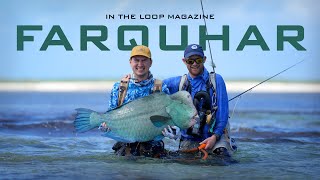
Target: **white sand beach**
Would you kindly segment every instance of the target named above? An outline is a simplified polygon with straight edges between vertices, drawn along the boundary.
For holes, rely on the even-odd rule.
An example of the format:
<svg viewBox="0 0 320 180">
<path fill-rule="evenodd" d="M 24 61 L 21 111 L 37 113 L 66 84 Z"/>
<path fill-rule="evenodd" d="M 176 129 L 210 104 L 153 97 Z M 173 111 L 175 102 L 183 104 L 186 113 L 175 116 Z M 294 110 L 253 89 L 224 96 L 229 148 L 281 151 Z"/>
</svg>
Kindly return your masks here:
<svg viewBox="0 0 320 180">
<path fill-rule="evenodd" d="M 111 90 L 111 89 L 115 81 L 58 81 L 56 82 L 0 82 L 0 91 L 21 91 L 19 92 L 27 91 L 50 92 L 103 92 Z M 251 93 L 263 93 L 267 92 L 272 93 L 299 93 L 297 92 L 306 93 L 320 93 L 320 83 L 313 83 L 279 82 L 266 82 L 253 89 Z M 237 92 L 242 92 L 254 86 L 260 82 L 244 82 L 226 81 L 226 85 L 228 93 Z"/>
<path fill-rule="evenodd" d="M 266 82 L 262 84 L 261 84 L 253 89 L 252 92 L 257 93 L 308 93 L 320 93 L 320 83 L 304 83 L 298 82 L 300 83 L 294 82 Z M 260 83 L 261 82 L 226 82 L 227 90 L 229 92 L 243 92 Z"/>
</svg>

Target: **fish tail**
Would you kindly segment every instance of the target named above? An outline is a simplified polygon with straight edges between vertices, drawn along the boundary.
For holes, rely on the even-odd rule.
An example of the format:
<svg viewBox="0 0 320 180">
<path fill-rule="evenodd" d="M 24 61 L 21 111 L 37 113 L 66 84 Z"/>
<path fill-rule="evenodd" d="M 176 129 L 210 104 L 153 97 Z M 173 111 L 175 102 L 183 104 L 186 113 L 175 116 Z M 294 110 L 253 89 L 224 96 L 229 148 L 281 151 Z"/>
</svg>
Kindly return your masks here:
<svg viewBox="0 0 320 180">
<path fill-rule="evenodd" d="M 76 132 L 85 132 L 90 130 L 94 128 L 99 126 L 101 121 L 101 115 L 100 115 L 96 112 L 92 110 L 83 108 L 79 108 L 75 110 L 77 111 L 76 117 L 74 123 L 74 125 Z M 95 115 L 92 115 L 93 114 Z"/>
</svg>

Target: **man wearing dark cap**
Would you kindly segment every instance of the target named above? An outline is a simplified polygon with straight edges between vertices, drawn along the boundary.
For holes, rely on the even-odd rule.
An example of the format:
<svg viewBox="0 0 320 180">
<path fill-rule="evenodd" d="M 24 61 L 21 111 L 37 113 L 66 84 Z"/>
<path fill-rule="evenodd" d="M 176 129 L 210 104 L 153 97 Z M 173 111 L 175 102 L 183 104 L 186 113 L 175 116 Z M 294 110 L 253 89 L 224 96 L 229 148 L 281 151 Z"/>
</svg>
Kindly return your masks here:
<svg viewBox="0 0 320 180">
<path fill-rule="evenodd" d="M 194 104 L 198 111 L 199 118 L 197 120 L 197 124 L 186 130 L 181 130 L 180 146 L 180 150 L 185 150 L 195 148 L 199 146 L 199 144 L 206 144 L 205 149 L 210 153 L 221 155 L 230 156 L 230 154 L 236 150 L 236 146 L 234 140 L 230 138 L 229 134 L 230 134 L 228 119 L 229 115 L 228 98 L 225 83 L 222 76 L 213 72 L 209 73 L 207 69 L 203 66 L 206 60 L 206 57 L 201 46 L 196 44 L 192 44 L 187 46 L 184 52 L 184 58 L 182 58 L 183 63 L 185 64 L 189 72 L 183 76 L 172 77 L 163 81 L 168 87 L 171 94 L 181 90 L 186 90 L 191 94 L 194 101 Z M 175 138 L 179 137 L 171 130 L 178 127 L 170 127 L 162 132 L 164 135 L 170 138 Z"/>
</svg>

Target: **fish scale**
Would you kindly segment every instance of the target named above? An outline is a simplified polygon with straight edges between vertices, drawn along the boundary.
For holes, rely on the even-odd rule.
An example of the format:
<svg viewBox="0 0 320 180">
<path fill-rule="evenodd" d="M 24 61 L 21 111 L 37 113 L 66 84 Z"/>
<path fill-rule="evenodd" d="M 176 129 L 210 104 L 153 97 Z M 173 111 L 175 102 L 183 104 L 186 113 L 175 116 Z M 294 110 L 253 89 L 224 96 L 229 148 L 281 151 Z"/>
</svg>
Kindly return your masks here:
<svg viewBox="0 0 320 180">
<path fill-rule="evenodd" d="M 189 93 L 185 91 L 180 91 L 172 95 L 168 95 L 163 93 L 155 93 L 148 96 L 137 99 L 121 106 L 104 114 L 100 114 L 88 109 L 77 109 L 77 115 L 74 124 L 77 132 L 84 132 L 100 126 L 101 123 L 105 122 L 109 130 L 105 133 L 103 135 L 121 142 L 137 142 L 135 141 L 143 142 L 163 138 L 162 130 L 169 125 L 171 126 L 175 125 L 182 129 L 188 129 L 192 124 L 192 120 L 197 113 Z"/>
</svg>

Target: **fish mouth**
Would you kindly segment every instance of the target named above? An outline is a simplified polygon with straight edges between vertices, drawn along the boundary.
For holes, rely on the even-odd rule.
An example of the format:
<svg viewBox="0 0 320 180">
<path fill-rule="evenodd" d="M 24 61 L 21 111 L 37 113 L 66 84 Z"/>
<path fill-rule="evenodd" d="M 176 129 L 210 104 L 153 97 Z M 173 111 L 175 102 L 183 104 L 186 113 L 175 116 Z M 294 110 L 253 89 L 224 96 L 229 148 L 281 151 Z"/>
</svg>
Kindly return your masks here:
<svg viewBox="0 0 320 180">
<path fill-rule="evenodd" d="M 198 118 L 198 114 L 197 111 L 194 115 L 193 117 L 192 115 L 191 121 L 189 123 L 189 127 L 190 127 L 196 124 L 197 122 L 196 118 Z"/>
<path fill-rule="evenodd" d="M 198 114 L 196 111 L 192 117 L 193 118 L 195 118 Z"/>
<path fill-rule="evenodd" d="M 189 123 L 189 127 L 190 127 L 196 124 L 197 121 L 196 121 L 193 117 Z"/>
</svg>

